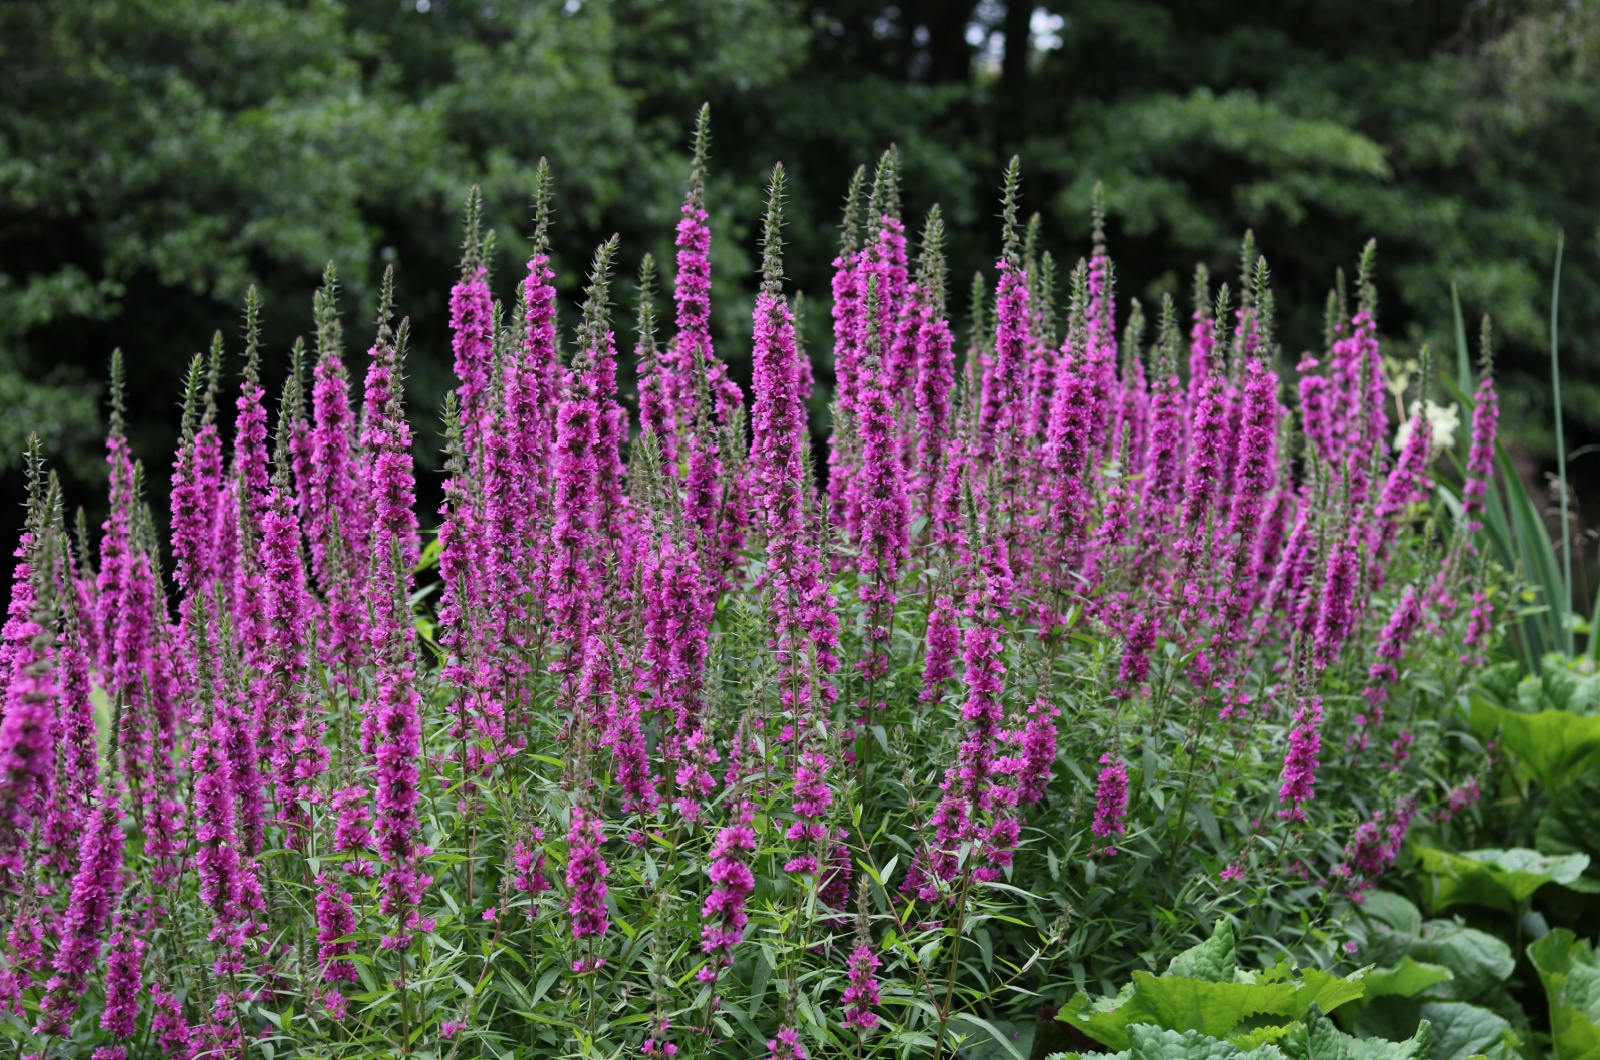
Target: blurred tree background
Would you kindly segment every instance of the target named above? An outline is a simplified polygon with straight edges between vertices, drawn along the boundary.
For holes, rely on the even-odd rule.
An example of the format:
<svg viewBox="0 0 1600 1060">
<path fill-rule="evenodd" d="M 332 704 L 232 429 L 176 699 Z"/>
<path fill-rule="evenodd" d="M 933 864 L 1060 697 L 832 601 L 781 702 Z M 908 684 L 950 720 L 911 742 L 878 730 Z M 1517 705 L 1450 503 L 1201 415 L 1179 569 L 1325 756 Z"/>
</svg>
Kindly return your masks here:
<svg viewBox="0 0 1600 1060">
<path fill-rule="evenodd" d="M 768 167 L 780 158 L 791 172 L 787 264 L 793 284 L 808 294 L 811 350 L 826 351 L 828 277 L 844 190 L 854 167 L 899 144 L 910 228 L 938 201 L 952 229 L 952 303 L 965 317 L 965 277 L 989 266 L 998 247 L 997 188 L 1005 158 L 1023 155 L 1025 208 L 1043 214 L 1042 243 L 1067 267 L 1088 249 L 1090 191 L 1103 181 L 1122 300 L 1186 293 L 1195 261 L 1231 280 L 1240 236 L 1250 227 L 1274 267 L 1287 357 L 1320 345 L 1323 295 L 1369 236 L 1379 238 L 1381 327 L 1399 357 L 1427 342 L 1453 350 L 1449 284 L 1457 282 L 1470 325 L 1484 311 L 1496 318 L 1508 426 L 1532 467 L 1553 467 L 1548 357 L 1549 280 L 1558 225 L 1567 233 L 1561 336 L 1569 449 L 1600 440 L 1600 36 L 1600 0 L 1052 0 L 1048 3 L 747 0 L 8 0 L 0 10 L 0 502 L 21 499 L 18 459 L 26 433 L 40 431 L 76 502 L 100 492 L 105 368 L 113 345 L 127 354 L 130 436 L 152 471 L 152 501 L 163 511 L 182 369 L 220 326 L 238 369 L 242 295 L 252 282 L 265 294 L 269 379 L 280 380 L 292 338 L 309 331 L 311 292 L 326 260 L 338 263 L 350 346 L 360 359 L 382 267 L 397 266 L 401 311 L 414 319 L 410 404 L 424 466 L 437 468 L 438 404 L 450 377 L 446 299 L 457 272 L 460 208 L 470 184 L 481 183 L 497 238 L 496 291 L 509 300 L 525 262 L 534 165 L 548 155 L 557 178 L 557 263 L 572 312 L 592 247 L 612 231 L 622 233 L 624 278 L 647 250 L 670 264 L 672 226 L 686 183 L 688 130 L 702 100 L 713 108 L 712 210 L 719 350 L 745 379 L 759 209 Z M 631 286 L 619 285 L 619 339 L 630 346 Z"/>
</svg>

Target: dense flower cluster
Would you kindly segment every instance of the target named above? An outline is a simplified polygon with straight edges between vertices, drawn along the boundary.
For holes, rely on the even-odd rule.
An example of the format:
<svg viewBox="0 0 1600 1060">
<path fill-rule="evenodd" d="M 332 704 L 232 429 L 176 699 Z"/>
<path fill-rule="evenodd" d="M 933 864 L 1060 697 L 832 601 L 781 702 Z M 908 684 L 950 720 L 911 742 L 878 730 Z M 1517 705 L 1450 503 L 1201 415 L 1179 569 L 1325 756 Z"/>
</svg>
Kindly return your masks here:
<svg viewBox="0 0 1600 1060">
<path fill-rule="evenodd" d="M 1434 439 L 1419 412 L 1394 453 L 1368 251 L 1353 313 L 1336 297 L 1322 357 L 1282 358 L 1267 268 L 1248 242 L 1240 289 L 1212 291 L 1202 270 L 1187 331 L 1170 295 L 1148 346 L 1143 306 L 1120 304 L 1098 195 L 1094 245 L 1061 303 L 1039 225 L 1019 222 L 1020 164 L 1006 172 L 1001 253 L 979 277 L 963 357 L 946 304 L 942 216 L 930 213 L 912 264 L 896 151 L 853 181 L 831 289 L 833 431 L 819 457 L 808 417 L 817 378 L 782 260 L 784 169 L 771 178 L 748 360 L 734 357 L 712 311 L 708 112 L 702 112 L 674 246 L 672 334 L 657 341 L 654 261 L 645 260 L 631 362 L 611 310 L 616 237 L 596 251 L 576 335 L 564 340 L 550 237 L 552 185 L 541 168 L 530 257 L 510 307 L 497 304 L 496 252 L 474 189 L 460 279 L 448 294 L 455 383 L 445 404 L 445 500 L 436 532 L 422 524 L 405 390 L 409 334 L 387 272 L 360 388 L 352 387 L 331 267 L 314 302 L 315 351 L 298 344 L 275 417 L 262 382 L 257 298 L 249 298 L 243 379 L 226 425 L 223 339 L 191 363 L 171 492 L 171 580 L 120 413 L 120 362 L 114 362 L 109 507 L 97 547 L 65 530 L 62 496 L 37 459 L 0 650 L 0 1004 L 15 1033 L 60 1056 L 235 1056 L 270 1038 L 279 1053 L 445 1040 L 652 1054 L 803 1056 L 900 1030 L 948 1051 L 954 1007 L 974 989 L 909 990 L 966 973 L 980 938 L 984 962 L 1045 971 L 1051 960 L 1021 957 L 1013 928 L 1049 918 L 991 915 L 1045 876 L 1067 888 L 1204 848 L 1212 885 L 1271 878 L 1258 842 L 1357 897 L 1392 865 L 1425 792 L 1416 711 L 1399 711 L 1411 669 L 1484 656 L 1494 631 L 1494 592 L 1426 538 Z M 1497 407 L 1485 364 L 1460 511 L 1469 537 L 1488 498 Z M 1342 794 L 1369 744 L 1388 749 L 1385 801 Z M 656 1014 L 607 1023 L 617 998 L 654 998 Z M 1266 803 L 1227 803 L 1247 780 Z"/>
</svg>

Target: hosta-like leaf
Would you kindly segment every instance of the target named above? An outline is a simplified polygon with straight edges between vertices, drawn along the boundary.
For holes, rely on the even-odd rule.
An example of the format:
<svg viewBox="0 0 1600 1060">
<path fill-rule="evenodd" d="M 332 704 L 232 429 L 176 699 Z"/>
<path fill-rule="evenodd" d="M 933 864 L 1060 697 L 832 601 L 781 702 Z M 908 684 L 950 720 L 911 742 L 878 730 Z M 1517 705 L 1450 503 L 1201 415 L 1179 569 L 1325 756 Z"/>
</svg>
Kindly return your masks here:
<svg viewBox="0 0 1600 1060">
<path fill-rule="evenodd" d="M 1514 1049 L 1521 1042 L 1506 1019 L 1483 1007 L 1459 1002 L 1427 1002 L 1421 1008 L 1422 1018 L 1431 1025 L 1433 1037 L 1432 1060 L 1462 1060 L 1479 1055 L 1495 1059 L 1515 1057 Z"/>
<path fill-rule="evenodd" d="M 1506 850 L 1485 849 L 1457 854 L 1425 847 L 1417 847 L 1420 867 L 1430 876 L 1429 904 L 1435 913 L 1456 906 L 1479 906 L 1517 915 L 1525 902 L 1541 887 L 1549 883 L 1570 883 L 1578 878 L 1588 866 L 1589 857 L 1582 854 L 1550 856 L 1525 848 Z"/>
<path fill-rule="evenodd" d="M 1555 791 L 1593 767 L 1600 758 L 1600 715 L 1585 716 L 1561 710 L 1548 710 L 1537 713 L 1524 713 L 1500 708 L 1481 700 L 1474 703 L 1471 719 L 1473 730 L 1484 739 L 1493 738 L 1497 732 L 1500 746 L 1516 758 L 1519 768 L 1551 791 Z"/>
<path fill-rule="evenodd" d="M 1480 930 L 1464 926 L 1452 920 L 1431 920 L 1423 925 L 1421 935 L 1409 952 L 1419 961 L 1440 965 L 1452 971 L 1453 979 L 1441 985 L 1440 990 L 1450 1000 L 1471 1000 L 1510 976 L 1515 967 L 1515 960 L 1510 946 L 1498 938 Z"/>
<path fill-rule="evenodd" d="M 1558 929 L 1528 947 L 1528 954 L 1543 982 L 1549 1006 L 1555 1060 L 1597 1060 L 1600 1056 L 1600 959 L 1587 940 L 1579 940 L 1567 929 Z"/>
<path fill-rule="evenodd" d="M 1370 999 L 1387 996 L 1413 997 L 1438 984 L 1453 979 L 1453 973 L 1443 965 L 1420 962 L 1407 955 L 1396 965 L 1367 971 L 1362 981 L 1364 987 L 1363 998 Z"/>
<path fill-rule="evenodd" d="M 1553 794 L 1538 826 L 1536 840 L 1539 851 L 1554 855 L 1581 853 L 1600 858 L 1600 771 L 1591 771 Z M 1595 866 L 1591 859 L 1591 876 Z"/>
</svg>

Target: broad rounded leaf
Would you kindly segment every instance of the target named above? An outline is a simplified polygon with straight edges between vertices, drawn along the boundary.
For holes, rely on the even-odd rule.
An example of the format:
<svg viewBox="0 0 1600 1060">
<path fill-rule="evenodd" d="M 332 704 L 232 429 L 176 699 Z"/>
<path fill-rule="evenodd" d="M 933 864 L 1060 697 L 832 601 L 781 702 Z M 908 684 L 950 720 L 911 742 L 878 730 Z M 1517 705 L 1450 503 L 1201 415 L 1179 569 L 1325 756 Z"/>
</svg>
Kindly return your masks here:
<svg viewBox="0 0 1600 1060">
<path fill-rule="evenodd" d="M 1417 847 L 1420 868 L 1431 876 L 1427 898 L 1432 911 L 1437 912 L 1456 906 L 1479 906 L 1513 914 L 1519 913 L 1522 905 L 1541 887 L 1551 882 L 1569 883 L 1577 879 L 1588 866 L 1589 858 L 1582 854 L 1550 856 L 1525 848 L 1506 850 L 1486 849 L 1457 854 L 1425 847 Z"/>
<path fill-rule="evenodd" d="M 1533 714 L 1505 710 L 1480 700 L 1473 705 L 1471 723 L 1479 737 L 1490 738 L 1498 731 L 1500 747 L 1516 757 L 1521 769 L 1553 792 L 1590 769 L 1600 757 L 1600 715 L 1585 716 L 1560 710 L 1548 710 Z"/>
<path fill-rule="evenodd" d="M 1438 984 L 1453 979 L 1453 973 L 1443 965 L 1424 963 L 1407 956 L 1397 965 L 1367 971 L 1362 980 L 1364 987 L 1363 998 L 1370 999 L 1386 996 L 1413 997 Z"/>
<path fill-rule="evenodd" d="M 1459 1002 L 1427 1002 L 1421 1008 L 1422 1018 L 1432 1025 L 1434 1040 L 1431 1060 L 1461 1060 L 1480 1055 L 1508 1055 L 1520 1042 L 1507 1020 L 1483 1007 Z"/>
<path fill-rule="evenodd" d="M 1411 947 L 1411 955 L 1420 961 L 1443 966 L 1452 972 L 1453 979 L 1440 985 L 1440 992 L 1450 1000 L 1469 1001 L 1509 977 L 1515 968 L 1515 961 L 1510 945 L 1486 932 L 1464 926 L 1452 920 L 1433 920 L 1424 924 L 1421 935 Z"/>
<path fill-rule="evenodd" d="M 1600 1060 L 1600 959 L 1587 940 L 1579 940 L 1567 929 L 1558 929 L 1529 946 L 1527 952 L 1543 982 L 1548 1001 L 1556 1060 Z"/>
</svg>

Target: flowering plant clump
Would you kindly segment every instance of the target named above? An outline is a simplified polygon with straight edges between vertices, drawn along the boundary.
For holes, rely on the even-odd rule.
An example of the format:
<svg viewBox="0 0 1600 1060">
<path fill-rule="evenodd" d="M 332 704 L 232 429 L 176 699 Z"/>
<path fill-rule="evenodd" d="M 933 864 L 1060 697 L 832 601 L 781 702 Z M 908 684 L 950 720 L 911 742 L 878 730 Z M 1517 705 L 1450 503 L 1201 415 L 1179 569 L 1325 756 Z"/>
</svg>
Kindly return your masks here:
<svg viewBox="0 0 1600 1060">
<path fill-rule="evenodd" d="M 0 771 L 0 1027 L 22 1053 L 64 1057 L 347 1055 L 948 1056 L 1006 1021 L 1183 948 L 1221 913 L 1289 948 L 1317 949 L 1320 918 L 1361 897 L 1396 859 L 1410 821 L 1452 796 L 1435 754 L 1465 663 L 1492 636 L 1493 587 L 1469 581 L 1476 553 L 1433 520 L 1429 422 L 1419 411 L 1395 452 L 1368 247 L 1351 311 L 1341 290 L 1331 304 L 1328 349 L 1285 384 L 1268 272 L 1247 240 L 1242 283 L 1212 292 L 1202 269 L 1187 326 L 1166 297 L 1149 345 L 1139 304 L 1122 312 L 1101 227 L 1059 310 L 1055 263 L 1018 219 L 1018 164 L 1005 174 L 1003 248 L 990 279 L 980 277 L 963 356 L 948 312 L 938 212 L 909 250 L 894 151 L 854 182 L 833 284 L 835 407 L 826 462 L 815 458 L 805 407 L 816 385 L 782 276 L 783 168 L 772 171 L 752 332 L 753 385 L 744 394 L 712 347 L 704 112 L 673 273 L 674 333 L 662 339 L 649 260 L 640 287 L 635 415 L 624 403 L 610 290 L 616 239 L 597 250 L 576 336 L 559 336 L 549 243 L 549 175 L 541 171 L 532 259 L 502 306 L 474 191 L 460 282 L 449 293 L 457 383 L 445 407 L 448 479 L 436 535 L 421 528 L 403 386 L 410 325 L 396 320 L 389 274 L 364 367 L 349 362 L 331 266 L 274 416 L 259 375 L 255 299 L 247 310 L 246 370 L 228 421 L 221 338 L 191 365 L 173 479 L 170 541 L 160 543 L 117 415 L 108 442 L 112 503 L 97 545 L 64 527 L 64 498 L 37 458 L 4 636 Z M 1482 505 L 1484 461 L 1473 462 L 1465 517 Z"/>
</svg>

